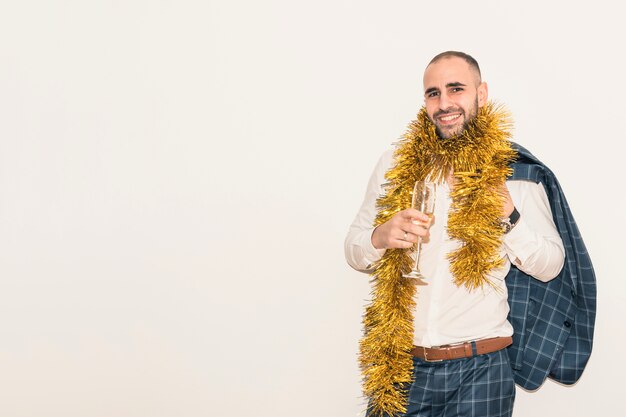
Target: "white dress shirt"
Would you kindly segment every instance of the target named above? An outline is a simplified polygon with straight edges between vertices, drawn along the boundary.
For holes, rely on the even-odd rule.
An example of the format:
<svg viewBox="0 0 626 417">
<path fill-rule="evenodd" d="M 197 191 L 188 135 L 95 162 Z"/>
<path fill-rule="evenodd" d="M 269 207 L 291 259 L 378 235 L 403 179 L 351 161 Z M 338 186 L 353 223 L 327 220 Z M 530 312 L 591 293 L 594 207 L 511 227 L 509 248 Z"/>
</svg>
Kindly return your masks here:
<svg viewBox="0 0 626 417">
<path fill-rule="evenodd" d="M 504 236 L 500 254 L 506 261 L 500 269 L 490 271 L 488 278 L 493 283 L 471 291 L 455 285 L 449 267 L 448 254 L 460 246 L 460 242 L 449 237 L 447 231 L 448 214 L 451 203 L 447 182 L 437 186 L 434 221 L 430 229 L 430 238 L 427 243 L 423 243 L 420 258 L 420 269 L 429 285 L 417 286 L 416 307 L 414 314 L 414 345 L 429 347 L 500 336 L 512 336 L 513 330 L 507 319 L 509 308 L 507 300 L 507 288 L 504 281 L 512 262 L 524 272 L 542 281 L 548 281 L 558 275 L 564 263 L 564 251 L 562 242 L 553 221 L 547 196 L 542 185 L 527 181 L 507 181 L 507 186 L 515 206 L 521 215 L 515 227 Z M 374 249 L 371 240 L 374 219 L 377 213 L 376 199 L 383 194 L 384 175 L 393 163 L 393 150 L 389 150 L 382 155 L 369 181 L 363 203 L 350 228 L 345 241 L 345 253 L 347 261 L 354 269 L 370 273 L 372 264 L 381 258 L 386 249 Z"/>
</svg>

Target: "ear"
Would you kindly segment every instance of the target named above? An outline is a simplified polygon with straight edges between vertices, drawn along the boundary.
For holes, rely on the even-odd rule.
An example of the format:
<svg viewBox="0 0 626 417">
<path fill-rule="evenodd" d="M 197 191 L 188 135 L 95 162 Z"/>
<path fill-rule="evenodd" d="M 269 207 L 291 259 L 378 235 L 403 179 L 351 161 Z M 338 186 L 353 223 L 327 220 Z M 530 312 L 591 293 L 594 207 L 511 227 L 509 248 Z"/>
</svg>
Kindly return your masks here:
<svg viewBox="0 0 626 417">
<path fill-rule="evenodd" d="M 487 103 L 488 97 L 488 86 L 486 82 L 481 82 L 477 89 L 478 103 L 478 107 L 482 107 Z"/>
</svg>

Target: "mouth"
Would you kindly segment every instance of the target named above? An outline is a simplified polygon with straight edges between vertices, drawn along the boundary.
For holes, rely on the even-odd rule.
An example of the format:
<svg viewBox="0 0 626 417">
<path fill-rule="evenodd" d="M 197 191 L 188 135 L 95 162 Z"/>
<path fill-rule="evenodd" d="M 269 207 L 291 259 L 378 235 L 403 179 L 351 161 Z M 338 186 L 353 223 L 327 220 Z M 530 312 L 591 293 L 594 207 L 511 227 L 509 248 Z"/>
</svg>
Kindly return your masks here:
<svg viewBox="0 0 626 417">
<path fill-rule="evenodd" d="M 439 116 L 437 118 L 441 125 L 451 125 L 455 124 L 457 120 L 461 117 L 462 113 L 450 113 L 452 114 L 447 114 Z"/>
</svg>

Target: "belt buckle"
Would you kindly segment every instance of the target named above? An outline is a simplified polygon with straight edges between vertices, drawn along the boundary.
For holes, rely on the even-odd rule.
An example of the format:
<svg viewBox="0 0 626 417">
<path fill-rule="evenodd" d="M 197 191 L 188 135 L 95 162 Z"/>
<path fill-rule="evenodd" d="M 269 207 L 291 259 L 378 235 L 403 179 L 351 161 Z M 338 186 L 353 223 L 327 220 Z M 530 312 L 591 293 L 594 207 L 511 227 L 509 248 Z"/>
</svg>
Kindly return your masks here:
<svg viewBox="0 0 626 417">
<path fill-rule="evenodd" d="M 444 359 L 440 359 L 432 360 L 428 359 L 428 357 L 426 349 L 427 349 L 426 347 L 422 347 L 423 351 L 424 357 L 425 362 L 433 363 L 442 362 L 443 360 Z"/>
</svg>

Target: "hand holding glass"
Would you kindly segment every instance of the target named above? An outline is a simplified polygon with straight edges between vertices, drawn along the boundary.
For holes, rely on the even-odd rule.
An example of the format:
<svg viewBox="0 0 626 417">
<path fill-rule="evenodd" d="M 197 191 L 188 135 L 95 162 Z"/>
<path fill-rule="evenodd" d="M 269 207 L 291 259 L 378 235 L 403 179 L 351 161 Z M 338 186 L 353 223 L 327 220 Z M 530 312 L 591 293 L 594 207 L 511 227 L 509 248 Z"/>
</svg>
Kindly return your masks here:
<svg viewBox="0 0 626 417">
<path fill-rule="evenodd" d="M 423 224 L 424 228 L 429 228 L 433 216 L 435 203 L 436 191 L 436 184 L 432 182 L 422 181 L 417 181 L 414 187 L 412 199 L 412 208 L 416 209 L 429 217 L 429 221 Z M 422 241 L 421 235 L 418 238 L 416 252 L 416 258 L 414 266 L 410 273 L 406 274 L 402 277 L 418 279 L 418 283 L 424 285 L 427 283 L 423 280 L 423 276 L 419 270 L 419 263 Z"/>
</svg>

